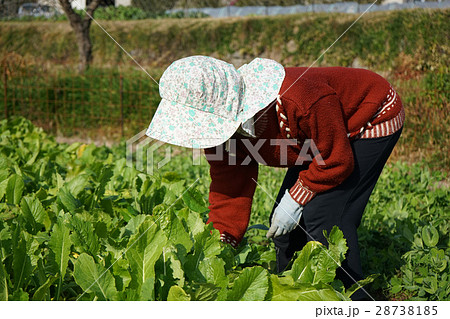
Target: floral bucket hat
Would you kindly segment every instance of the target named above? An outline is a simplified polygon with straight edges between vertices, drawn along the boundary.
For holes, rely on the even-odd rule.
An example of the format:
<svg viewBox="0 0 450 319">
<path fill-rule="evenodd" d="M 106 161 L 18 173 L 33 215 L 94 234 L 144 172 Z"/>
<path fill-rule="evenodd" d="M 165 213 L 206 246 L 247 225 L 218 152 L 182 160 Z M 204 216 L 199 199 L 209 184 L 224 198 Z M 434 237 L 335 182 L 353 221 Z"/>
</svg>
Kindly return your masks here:
<svg viewBox="0 0 450 319">
<path fill-rule="evenodd" d="M 160 95 L 162 99 L 146 132 L 147 136 L 167 143 L 190 148 L 206 148 L 220 145 L 229 139 L 236 131 L 240 125 L 250 119 L 258 112 L 267 106 L 276 99 L 285 76 L 285 71 L 282 65 L 273 60 L 258 58 L 236 70 L 233 65 L 214 58 L 203 56 L 191 56 L 173 62 L 165 71 L 160 79 L 159 86 Z"/>
</svg>

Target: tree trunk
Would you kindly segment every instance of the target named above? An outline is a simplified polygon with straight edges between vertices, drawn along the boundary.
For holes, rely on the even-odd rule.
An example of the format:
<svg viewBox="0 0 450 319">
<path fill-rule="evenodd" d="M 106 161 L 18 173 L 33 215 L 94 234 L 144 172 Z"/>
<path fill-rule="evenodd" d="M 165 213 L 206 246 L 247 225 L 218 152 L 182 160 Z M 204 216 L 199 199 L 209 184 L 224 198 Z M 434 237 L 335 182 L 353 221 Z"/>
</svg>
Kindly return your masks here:
<svg viewBox="0 0 450 319">
<path fill-rule="evenodd" d="M 90 30 L 89 26 L 85 23 L 80 24 L 75 30 L 78 47 L 79 56 L 79 60 L 78 71 L 81 73 L 85 72 L 88 68 L 93 59 L 92 52 L 92 45 L 90 37 Z"/>
<path fill-rule="evenodd" d="M 93 60 L 92 51 L 92 45 L 90 37 L 90 27 L 94 11 L 98 8 L 101 0 L 92 0 L 85 10 L 85 15 L 83 18 L 75 12 L 72 8 L 69 0 L 59 0 L 59 2 L 64 11 L 67 16 L 71 26 L 75 33 L 78 47 L 79 57 L 79 64 L 78 69 L 81 74 L 88 69 L 90 64 Z"/>
</svg>

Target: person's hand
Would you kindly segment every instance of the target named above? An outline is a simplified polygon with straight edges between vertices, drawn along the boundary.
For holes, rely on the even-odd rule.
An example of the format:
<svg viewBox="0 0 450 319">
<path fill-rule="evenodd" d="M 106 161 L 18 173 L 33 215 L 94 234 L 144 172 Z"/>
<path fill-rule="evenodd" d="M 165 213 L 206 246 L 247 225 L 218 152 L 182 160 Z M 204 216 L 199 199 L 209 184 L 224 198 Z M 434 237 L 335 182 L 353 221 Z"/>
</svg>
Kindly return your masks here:
<svg viewBox="0 0 450 319">
<path fill-rule="evenodd" d="M 276 237 L 287 234 L 293 230 L 298 224 L 300 220 L 303 210 L 303 206 L 297 203 L 291 196 L 287 189 L 278 205 L 275 209 L 271 222 L 271 226 L 267 233 L 266 237 L 269 238 Z"/>
</svg>

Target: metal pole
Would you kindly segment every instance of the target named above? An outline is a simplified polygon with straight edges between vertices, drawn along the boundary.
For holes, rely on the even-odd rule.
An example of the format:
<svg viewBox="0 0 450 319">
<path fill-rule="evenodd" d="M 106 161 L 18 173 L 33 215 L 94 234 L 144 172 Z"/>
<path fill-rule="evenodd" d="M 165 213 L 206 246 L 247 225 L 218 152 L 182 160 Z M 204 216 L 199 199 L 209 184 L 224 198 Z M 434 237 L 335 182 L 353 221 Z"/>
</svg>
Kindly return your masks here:
<svg viewBox="0 0 450 319">
<path fill-rule="evenodd" d="M 123 107 L 123 75 L 120 75 L 120 104 L 121 120 L 120 118 L 121 124 L 121 136 L 124 137 L 124 124 Z"/>
<path fill-rule="evenodd" d="M 5 118 L 8 119 L 8 114 L 7 97 L 7 67 L 5 64 L 4 69 L 4 108 Z"/>
</svg>

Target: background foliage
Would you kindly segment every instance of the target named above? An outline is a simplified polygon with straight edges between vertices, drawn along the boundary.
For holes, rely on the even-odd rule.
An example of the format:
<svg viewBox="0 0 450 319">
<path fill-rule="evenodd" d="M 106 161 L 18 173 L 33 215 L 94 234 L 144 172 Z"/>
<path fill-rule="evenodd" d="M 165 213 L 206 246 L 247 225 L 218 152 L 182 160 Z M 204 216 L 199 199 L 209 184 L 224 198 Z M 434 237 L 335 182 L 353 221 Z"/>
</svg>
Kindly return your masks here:
<svg viewBox="0 0 450 319">
<path fill-rule="evenodd" d="M 407 119 L 402 138 L 394 151 L 393 157 L 411 162 L 424 161 L 434 169 L 446 170 L 450 165 L 450 124 L 448 60 L 450 51 L 445 31 L 450 28 L 449 10 L 405 10 L 391 12 L 369 13 L 349 30 L 314 66 L 334 65 L 369 68 L 387 78 L 399 92 L 406 109 Z M 28 100 L 30 96 L 39 97 L 20 107 L 29 110 L 70 110 L 75 107 L 69 121 L 52 112 L 47 123 L 56 123 L 66 131 L 52 131 L 59 134 L 89 133 L 89 127 L 95 126 L 92 135 L 97 136 L 102 134 L 98 129 L 96 120 L 83 117 L 93 112 L 76 101 L 101 102 L 108 114 L 117 114 L 118 76 L 123 74 L 124 88 L 145 92 L 137 101 L 137 94 L 124 95 L 125 104 L 148 108 L 137 116 L 146 123 L 134 122 L 133 112 L 124 114 L 128 120 L 124 128 L 132 133 L 136 131 L 136 123 L 145 127 L 159 102 L 156 84 L 137 75 L 145 75 L 100 29 L 93 24 L 94 66 L 85 77 L 76 74 L 72 67 L 78 59 L 74 43 L 74 36 L 65 22 L 0 22 L 0 52 L 3 56 L 2 65 L 8 76 L 9 94 L 15 91 L 19 99 Z M 356 15 L 328 14 L 301 14 L 289 16 L 232 18 L 228 19 L 175 19 L 111 22 L 102 23 L 117 41 L 157 80 L 165 67 L 175 59 L 197 54 L 209 55 L 229 61 L 237 67 L 259 56 L 275 59 L 286 66 L 309 66 L 355 19 Z M 114 120 L 110 129 L 107 122 L 101 121 L 103 134 L 111 137 L 117 122 Z M 70 98 L 64 98 L 64 90 L 72 90 Z M 0 90 L 0 100 L 4 101 L 4 90 Z M 11 97 L 6 101 L 12 109 Z M 56 124 L 48 128 L 55 130 Z M 92 88 L 88 93 L 84 88 Z M 47 94 L 52 98 L 47 102 Z"/>
</svg>

